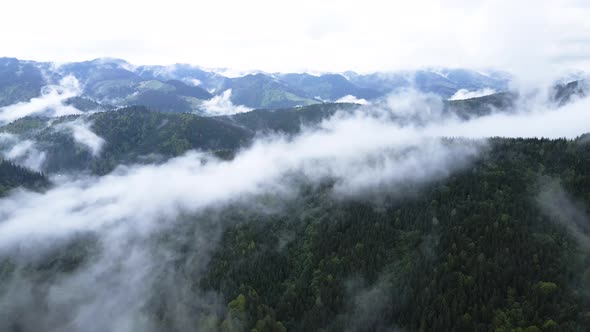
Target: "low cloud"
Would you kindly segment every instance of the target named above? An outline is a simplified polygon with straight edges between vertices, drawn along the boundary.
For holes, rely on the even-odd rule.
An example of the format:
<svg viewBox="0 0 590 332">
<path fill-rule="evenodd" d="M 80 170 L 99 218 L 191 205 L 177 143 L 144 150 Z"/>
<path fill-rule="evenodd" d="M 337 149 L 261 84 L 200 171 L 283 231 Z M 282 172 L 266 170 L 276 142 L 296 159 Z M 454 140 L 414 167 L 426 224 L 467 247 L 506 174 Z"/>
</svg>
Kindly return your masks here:
<svg viewBox="0 0 590 332">
<path fill-rule="evenodd" d="M 539 180 L 540 184 L 540 191 L 536 198 L 537 205 L 541 211 L 555 222 L 563 226 L 578 242 L 582 246 L 586 249 L 590 249 L 590 217 L 584 204 L 575 200 L 564 188 L 558 179 L 544 177 Z"/>
<path fill-rule="evenodd" d="M 189 79 L 188 82 L 195 86 L 199 86 L 203 83 L 200 80 L 196 79 Z"/>
<path fill-rule="evenodd" d="M 42 89 L 40 97 L 33 98 L 28 102 L 22 102 L 0 108 L 0 125 L 8 123 L 23 117 L 34 115 L 40 115 L 54 117 L 82 113 L 81 111 L 72 106 L 62 103 L 67 99 L 79 95 L 81 91 L 80 85 L 77 79 L 73 76 L 69 75 L 60 80 L 59 85 L 50 85 L 46 86 Z"/>
<path fill-rule="evenodd" d="M 347 95 L 343 97 L 342 97 L 334 102 L 339 103 L 353 103 L 357 104 L 366 105 L 368 104 L 368 101 L 364 99 L 360 99 L 355 96 L 351 95 Z"/>
<path fill-rule="evenodd" d="M 313 182 L 328 178 L 336 179 L 335 191 L 342 194 L 351 194 L 386 184 L 391 187 L 398 183 L 418 183 L 446 176 L 475 157 L 485 142 L 461 141 L 449 144 L 438 137 L 456 137 L 479 138 L 495 136 L 516 137 L 575 137 L 590 130 L 590 124 L 580 121 L 587 113 L 589 100 L 585 99 L 557 110 L 547 109 L 519 114 L 495 114 L 466 121 L 451 118 L 417 126 L 413 124 L 401 126 L 386 118 L 390 114 L 438 114 L 430 102 L 432 96 L 422 96 L 412 101 L 403 94 L 401 100 L 388 99 L 389 110 L 378 110 L 372 107 L 353 113 L 338 113 L 312 130 L 305 130 L 294 138 L 279 136 L 262 137 L 230 161 L 220 161 L 200 152 L 190 152 L 161 165 L 133 166 L 103 177 L 67 182 L 43 194 L 24 192 L 0 201 L 1 216 L 5 221 L 0 226 L 0 233 L 4 233 L 2 243 L 21 236 L 33 237 L 37 235 L 66 233 L 70 230 L 97 229 L 119 220 L 138 220 L 148 224 L 158 218 L 174 218 L 182 211 L 190 213 L 246 195 L 260 193 L 270 189 L 276 190 L 286 174 L 301 173 Z M 102 143 L 100 137 L 87 133 L 88 125 L 78 125 L 78 141 L 99 152 Z M 28 214 L 41 206 L 56 210 L 32 216 Z M 50 221 L 44 219 L 50 216 L 61 216 Z M 47 228 L 35 225 L 52 225 Z"/>
<path fill-rule="evenodd" d="M 470 91 L 466 89 L 459 89 L 454 95 L 449 98 L 449 100 L 461 100 L 481 97 L 497 93 L 494 89 L 488 88 L 484 88 L 479 90 Z"/>
<path fill-rule="evenodd" d="M 558 109 L 540 102 L 535 97 L 531 103 L 519 102 L 519 111 L 515 113 L 497 112 L 487 116 L 481 117 L 468 121 L 447 121 L 445 125 L 440 125 L 435 131 L 437 135 L 453 137 L 461 136 L 473 138 L 502 137 L 575 138 L 581 134 L 590 132 L 590 124 L 582 120 L 589 116 L 590 98 L 581 99 L 563 106 Z"/>
<path fill-rule="evenodd" d="M 17 164 L 36 171 L 41 171 L 46 157 L 46 153 L 38 150 L 35 142 L 31 140 L 22 140 L 16 135 L 5 133 L 0 133 L 0 154 L 4 159 L 9 160 Z"/>
<path fill-rule="evenodd" d="M 57 126 L 56 127 L 57 130 L 64 130 L 70 132 L 76 143 L 78 143 L 87 148 L 92 154 L 95 158 L 99 155 L 102 148 L 105 143 L 104 139 L 93 132 L 91 128 L 91 123 L 83 122 L 85 121 L 79 119 L 74 121 L 64 123 Z"/>
<path fill-rule="evenodd" d="M 204 111 L 209 115 L 215 116 L 222 115 L 228 115 L 247 112 L 253 110 L 245 106 L 239 105 L 234 105 L 231 100 L 231 89 L 228 89 L 220 95 L 215 96 L 209 100 L 203 102 L 201 105 Z"/>
<path fill-rule="evenodd" d="M 405 88 L 388 95 L 380 102 L 373 106 L 389 113 L 398 121 L 405 123 L 422 123 L 442 120 L 444 106 L 442 98 L 435 94 L 424 93 L 412 88 Z"/>
</svg>

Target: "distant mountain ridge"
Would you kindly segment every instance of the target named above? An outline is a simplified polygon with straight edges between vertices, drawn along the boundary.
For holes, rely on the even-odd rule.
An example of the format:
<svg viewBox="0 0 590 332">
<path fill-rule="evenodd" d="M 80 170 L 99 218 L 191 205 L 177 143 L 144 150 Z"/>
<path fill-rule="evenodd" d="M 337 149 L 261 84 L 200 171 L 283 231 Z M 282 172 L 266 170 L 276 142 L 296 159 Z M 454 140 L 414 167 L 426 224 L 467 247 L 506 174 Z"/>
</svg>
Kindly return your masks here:
<svg viewBox="0 0 590 332">
<path fill-rule="evenodd" d="M 214 70 L 209 70 L 185 64 L 176 64 L 169 66 L 135 66 L 122 59 L 103 58 L 57 65 L 47 62 L 24 61 L 13 58 L 0 58 L 0 107 L 17 102 L 24 102 L 40 95 L 42 87 L 49 84 L 58 84 L 61 78 L 71 75 L 77 78 L 83 88 L 79 96 L 98 103 L 121 107 L 133 105 L 143 105 L 164 112 L 189 112 L 206 115 L 208 110 L 204 102 L 231 89 L 230 99 L 233 104 L 246 106 L 250 108 L 285 108 L 331 102 L 350 96 L 360 99 L 371 100 L 379 98 L 399 89 L 412 87 L 423 92 L 432 93 L 448 98 L 461 89 L 474 90 L 487 88 L 496 91 L 505 91 L 511 76 L 507 74 L 486 74 L 464 69 L 426 69 L 414 71 L 386 72 L 363 74 L 351 72 L 314 75 L 307 73 L 265 73 L 261 72 L 235 77 L 227 77 Z"/>
<path fill-rule="evenodd" d="M 0 126 L 0 135 L 16 135 L 19 139 L 34 142 L 37 149 L 45 153 L 42 171 L 51 173 L 83 170 L 98 174 L 106 174 L 118 165 L 164 160 L 184 153 L 189 150 L 198 150 L 217 154 L 224 158 L 251 144 L 257 136 L 272 133 L 284 135 L 294 135 L 299 133 L 305 128 L 314 128 L 337 112 L 353 112 L 364 106 L 352 103 L 322 103 L 302 107 L 275 109 L 260 109 L 233 115 L 215 116 L 202 116 L 194 114 L 173 112 L 158 112 L 142 106 L 136 106 L 121 108 L 116 111 L 64 116 L 50 119 L 36 116 L 25 117 L 4 126 Z M 462 119 L 474 118 L 487 115 L 495 111 L 512 112 L 518 96 L 512 93 L 497 93 L 491 95 L 468 99 L 447 101 L 441 105 L 443 113 L 452 114 Z M 67 123 L 80 125 L 85 122 L 92 131 L 106 142 L 99 154 L 95 155 L 91 150 L 77 142 L 67 129 Z M 96 106 L 84 98 L 75 97 L 70 101 L 77 105 L 89 105 L 89 109 Z M 407 119 L 393 112 L 390 119 L 401 124 L 408 120 L 421 121 L 417 119 Z"/>
</svg>

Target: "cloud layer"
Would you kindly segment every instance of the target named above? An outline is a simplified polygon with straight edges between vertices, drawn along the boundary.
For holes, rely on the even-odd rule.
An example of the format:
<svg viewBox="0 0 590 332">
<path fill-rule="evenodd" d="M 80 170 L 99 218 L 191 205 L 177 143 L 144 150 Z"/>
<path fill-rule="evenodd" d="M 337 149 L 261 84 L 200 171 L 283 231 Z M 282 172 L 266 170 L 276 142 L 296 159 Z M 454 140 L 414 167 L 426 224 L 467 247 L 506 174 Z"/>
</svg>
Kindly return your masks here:
<svg viewBox="0 0 590 332">
<path fill-rule="evenodd" d="M 483 89 L 472 91 L 470 91 L 466 89 L 459 89 L 454 95 L 449 98 L 449 100 L 462 100 L 467 99 L 476 98 L 489 95 L 496 93 L 497 92 L 493 89 L 489 88 L 483 88 Z"/>
<path fill-rule="evenodd" d="M 76 120 L 72 121 L 61 124 L 56 127 L 57 130 L 65 130 L 70 132 L 75 141 L 88 149 L 92 154 L 95 158 L 99 155 L 102 148 L 106 141 L 101 137 L 95 134 L 91 129 L 91 123 L 86 122 L 81 119 Z"/>
<path fill-rule="evenodd" d="M 39 151 L 34 141 L 30 140 L 21 140 L 18 136 L 7 133 L 0 133 L 0 157 L 36 171 L 41 171 L 46 157 L 45 152 Z"/>
<path fill-rule="evenodd" d="M 438 1 L 434 0 L 388 3 L 376 0 L 368 0 L 361 5 L 353 1 L 316 1 L 306 0 L 290 3 L 278 3 L 268 0 L 254 0 L 248 3 L 232 0 L 199 4 L 180 0 L 171 0 L 164 6 L 156 2 L 142 3 L 142 17 L 136 15 L 136 3 L 107 0 L 89 17 L 86 10 L 95 3 L 88 0 L 76 2 L 58 0 L 48 3 L 26 0 L 7 4 L 5 11 L 18 14 L 7 16 L 0 24 L 0 29 L 11 32 L 0 37 L 0 54 L 30 59 L 67 61 L 109 56 L 124 58 L 138 64 L 170 64 L 176 62 L 191 63 L 213 68 L 260 69 L 268 72 L 312 70 L 319 71 L 368 71 L 430 66 L 470 67 L 512 69 L 534 74 L 534 68 L 565 67 L 588 68 L 590 50 L 588 17 L 590 6 L 587 2 L 571 0 L 556 1 L 464 0 Z M 22 25 L 23 17 L 17 13 L 27 13 L 26 20 L 36 24 Z M 206 13 L 196 21 L 192 15 L 196 12 Z M 110 25 L 103 24 L 102 17 L 111 17 Z M 208 31 L 204 35 L 193 31 Z M 161 24 L 144 24 L 155 21 Z M 50 42 L 45 36 L 53 36 Z"/>
<path fill-rule="evenodd" d="M 0 108 L 0 125 L 5 124 L 26 116 L 35 115 L 43 115 L 51 117 L 60 116 L 83 113 L 72 106 L 62 104 L 67 99 L 79 95 L 81 90 L 78 80 L 73 76 L 69 75 L 60 80 L 59 85 L 50 85 L 46 86 L 42 89 L 40 97 L 33 98 L 28 102 L 23 102 Z"/>
<path fill-rule="evenodd" d="M 234 105 L 231 100 L 232 89 L 227 89 L 222 94 L 215 96 L 209 100 L 204 101 L 201 105 L 207 115 L 216 116 L 224 115 L 228 115 L 247 112 L 253 110 L 245 106 L 239 105 Z"/>
</svg>

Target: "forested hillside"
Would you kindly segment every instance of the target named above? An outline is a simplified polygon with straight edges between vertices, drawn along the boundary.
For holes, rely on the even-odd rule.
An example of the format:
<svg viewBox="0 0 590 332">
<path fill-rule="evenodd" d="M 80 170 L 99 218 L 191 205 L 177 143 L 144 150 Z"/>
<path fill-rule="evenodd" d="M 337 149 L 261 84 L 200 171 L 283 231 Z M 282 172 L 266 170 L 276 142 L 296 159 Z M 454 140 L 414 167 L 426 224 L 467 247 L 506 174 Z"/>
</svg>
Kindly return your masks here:
<svg viewBox="0 0 590 332">
<path fill-rule="evenodd" d="M 43 94 L 42 87 L 50 85 L 59 85 L 61 79 L 70 75 L 80 83 L 81 91 L 76 91 L 77 95 L 92 102 L 120 107 L 140 105 L 167 112 L 194 112 L 200 114 L 209 114 L 202 103 L 216 96 L 221 96 L 226 90 L 231 89 L 230 99 L 234 104 L 257 108 L 286 108 L 335 101 L 347 95 L 369 100 L 376 100 L 401 89 L 413 88 L 422 92 L 433 93 L 447 99 L 460 89 L 476 90 L 486 88 L 504 92 L 507 88 L 510 76 L 504 73 L 500 75 L 487 75 L 464 69 L 446 69 L 441 72 L 433 69 L 424 69 L 412 71 L 380 72 L 369 74 L 358 74 L 353 72 L 313 75 L 306 73 L 247 73 L 237 77 L 227 77 L 215 70 L 184 64 L 176 64 L 168 66 L 135 66 L 122 59 L 110 58 L 98 58 L 93 60 L 58 64 L 23 60 L 12 58 L 0 58 L 0 107 L 19 102 L 26 102 Z"/>
<path fill-rule="evenodd" d="M 151 111 L 143 107 L 131 107 L 111 112 L 94 113 L 84 119 L 75 115 L 58 118 L 47 127 L 46 120 L 34 117 L 29 117 L 18 120 L 0 129 L 5 132 L 18 135 L 22 138 L 33 139 L 38 142 L 38 148 L 46 153 L 47 157 L 43 168 L 48 172 L 55 172 L 73 170 L 89 170 L 98 174 L 104 174 L 113 170 L 116 165 L 123 164 L 164 160 L 171 157 L 180 155 L 190 149 L 207 151 L 234 150 L 248 143 L 253 135 L 249 130 L 212 118 L 180 113 L 169 114 Z M 86 148 L 77 143 L 71 133 L 63 129 L 63 125 L 80 119 L 92 124 L 92 131 L 106 142 L 98 155 L 94 155 Z"/>
<path fill-rule="evenodd" d="M 240 203 L 218 212 L 187 217 L 176 227 L 157 236 L 153 245 L 165 249 L 175 257 L 172 270 L 161 271 L 146 309 L 150 318 L 161 331 L 211 330 L 237 331 L 587 331 L 590 327 L 590 237 L 589 229 L 590 146 L 587 135 L 576 140 L 518 139 L 491 139 L 487 150 L 470 166 L 446 179 L 427 184 L 393 188 L 386 187 L 358 198 L 339 198 L 332 193 L 333 181 L 327 181 L 318 186 L 298 179 L 300 196 L 283 201 L 279 198 L 261 197 L 258 204 L 276 207 L 272 209 L 249 208 Z M 55 259 L 46 258 L 43 263 L 28 265 L 24 271 L 9 257 L 5 257 L 0 269 L 0 278 L 9 278 L 17 271 L 28 280 L 38 279 L 41 287 L 51 275 L 67 275 L 83 268 L 86 261 L 99 254 L 100 247 L 93 238 L 82 237 L 53 253 Z M 8 307 L 30 319 L 26 323 L 14 314 L 0 324 L 10 331 L 19 331 L 39 317 L 23 313 L 16 303 Z M 218 244 L 208 250 L 198 238 L 209 232 L 202 225 L 227 225 Z M 207 305 L 208 293 L 218 294 L 226 308 Z M 212 251 L 212 257 L 205 267 L 195 265 L 203 251 Z M 174 286 L 183 296 L 170 289 L 168 275 L 175 276 Z M 465 144 L 450 139 L 446 144 Z M 41 294 L 38 300 L 41 307 L 45 297 Z"/>
<path fill-rule="evenodd" d="M 276 132 L 286 134 L 297 134 L 303 127 L 316 125 L 321 121 L 328 118 L 338 111 L 348 112 L 357 109 L 359 105 L 349 104 L 319 104 L 306 107 L 281 110 L 259 110 L 231 116 L 205 117 L 187 113 L 164 113 L 150 110 L 144 107 L 130 107 L 110 112 L 95 113 L 84 116 L 75 115 L 58 118 L 52 121 L 37 117 L 26 117 L 0 128 L 0 132 L 15 134 L 22 138 L 36 141 L 39 149 L 46 152 L 46 158 L 43 169 L 50 173 L 72 170 L 88 170 L 98 174 L 108 173 L 118 164 L 140 163 L 163 160 L 180 155 L 191 149 L 216 153 L 222 156 L 248 146 L 256 135 Z M 91 124 L 92 131 L 106 142 L 98 155 L 94 155 L 86 148 L 77 143 L 69 131 L 63 129 L 64 124 L 80 121 Z"/>
<path fill-rule="evenodd" d="M 347 103 L 324 103 L 300 107 L 281 109 L 263 109 L 226 116 L 206 117 L 190 113 L 168 112 L 161 112 L 142 106 L 133 106 L 116 110 L 83 115 L 72 115 L 58 118 L 54 120 L 38 117 L 26 117 L 4 126 L 0 127 L 0 131 L 18 135 L 22 138 L 38 141 L 38 148 L 47 153 L 47 158 L 42 169 L 50 173 L 72 170 L 86 170 L 98 174 L 104 174 L 113 170 L 119 164 L 140 163 L 151 161 L 165 160 L 171 157 L 178 156 L 191 149 L 220 153 L 225 156 L 230 152 L 248 146 L 256 136 L 274 133 L 293 135 L 299 133 L 304 128 L 312 128 L 332 116 L 337 112 L 346 113 L 361 109 L 363 105 Z M 509 93 L 500 93 L 487 96 L 462 100 L 446 101 L 440 105 L 440 114 L 455 116 L 461 119 L 472 119 L 496 112 L 512 112 L 517 95 Z M 62 130 L 63 125 L 74 121 L 80 121 L 90 124 L 90 129 L 107 142 L 99 155 L 94 155 L 88 150 L 76 143 L 70 132 Z M 112 109 L 112 106 L 98 104 L 87 99 L 77 97 L 66 101 L 84 110 Z M 409 121 L 394 112 L 390 114 L 393 121 Z M 164 102 L 168 99 L 154 96 L 158 100 Z"/>
<path fill-rule="evenodd" d="M 8 161 L 0 159 L 0 197 L 4 196 L 10 189 L 22 186 L 29 189 L 39 189 L 48 186 L 49 182 L 44 175 L 13 164 Z"/>
<path fill-rule="evenodd" d="M 300 331 L 385 330 L 394 327 L 415 331 L 582 331 L 590 329 L 590 250 L 590 210 L 572 211 L 576 205 L 565 197 L 590 207 L 590 145 L 581 141 L 525 139 L 493 139 L 490 151 L 471 168 L 447 180 L 420 188 L 409 188 L 405 195 L 382 198 L 376 203 L 370 200 L 350 201 L 335 201 L 325 189 L 310 190 L 298 205 L 279 217 L 249 216 L 238 226 L 224 234 L 222 243 L 211 262 L 208 276 L 200 283 L 204 287 L 223 292 L 228 302 L 228 314 L 220 325 L 244 324 L 247 330 L 282 331 L 275 319 L 287 330 Z M 586 217 L 576 219 L 571 216 L 577 213 Z"/>
</svg>

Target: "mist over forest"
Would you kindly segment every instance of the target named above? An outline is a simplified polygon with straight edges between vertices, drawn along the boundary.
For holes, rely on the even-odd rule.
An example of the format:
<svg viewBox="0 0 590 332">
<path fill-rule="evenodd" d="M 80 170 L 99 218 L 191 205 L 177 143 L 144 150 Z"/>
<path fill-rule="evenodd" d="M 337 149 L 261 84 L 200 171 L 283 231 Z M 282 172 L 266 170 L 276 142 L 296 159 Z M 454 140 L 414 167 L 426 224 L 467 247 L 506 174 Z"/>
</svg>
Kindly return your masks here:
<svg viewBox="0 0 590 332">
<path fill-rule="evenodd" d="M 339 331 L 480 331 L 501 332 L 590 331 L 590 80 L 586 57 L 587 6 L 580 3 L 457 1 L 444 5 L 434 0 L 388 8 L 343 2 L 333 6 L 302 1 L 300 5 L 264 3 L 270 16 L 240 3 L 203 5 L 196 20 L 194 7 L 174 1 L 160 7 L 110 3 L 113 12 L 94 9 L 111 22 L 79 21 L 80 8 L 58 1 L 53 6 L 39 4 L 29 23 L 0 42 L 0 81 L 0 331 L 149 332 L 221 331 L 228 332 Z M 8 12 L 22 12 L 24 4 L 12 4 Z M 6 30 L 20 14 L 0 23 Z M 120 13 L 136 13 L 124 24 Z M 56 47 L 63 44 L 72 48 L 68 55 Z"/>
</svg>

